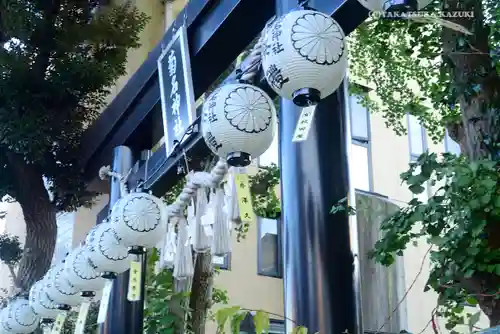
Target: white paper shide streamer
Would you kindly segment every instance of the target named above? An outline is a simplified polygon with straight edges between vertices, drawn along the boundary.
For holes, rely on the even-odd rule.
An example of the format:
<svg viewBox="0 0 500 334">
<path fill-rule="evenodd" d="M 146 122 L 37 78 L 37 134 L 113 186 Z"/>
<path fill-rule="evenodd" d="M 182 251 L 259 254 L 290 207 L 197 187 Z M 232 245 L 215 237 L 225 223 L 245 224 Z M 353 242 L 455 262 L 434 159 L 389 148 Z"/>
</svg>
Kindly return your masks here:
<svg viewBox="0 0 500 334">
<path fill-rule="evenodd" d="M 177 234 L 175 230 L 175 224 L 171 221 L 177 218 L 171 218 L 168 225 L 168 229 L 167 234 L 164 241 L 164 245 L 162 249 L 161 256 L 160 267 L 163 268 L 171 269 L 174 267 L 177 244 L 176 245 Z"/>
<path fill-rule="evenodd" d="M 188 220 L 191 227 L 191 224 L 194 234 L 192 237 L 193 247 L 194 251 L 202 253 L 208 251 L 212 245 L 213 234 L 211 225 L 213 221 L 208 217 L 211 215 L 206 216 L 207 212 L 208 205 L 207 200 L 207 193 L 205 188 L 199 188 L 197 191 L 195 212 L 188 209 Z"/>
<path fill-rule="evenodd" d="M 183 217 L 179 217 L 178 224 L 178 233 L 177 246 L 175 258 L 173 277 L 180 280 L 192 278 L 194 274 L 194 267 L 192 254 L 191 247 L 189 240 L 189 228 L 186 219 Z"/>
<path fill-rule="evenodd" d="M 213 213 L 212 217 L 213 219 L 213 244 L 212 251 L 213 255 L 218 256 L 223 256 L 231 252 L 231 222 L 228 218 L 228 216 L 224 210 L 225 199 L 224 192 L 221 188 L 217 188 L 211 197 L 211 209 Z"/>
<path fill-rule="evenodd" d="M 241 173 L 246 173 L 246 168 L 239 169 L 234 167 L 230 167 L 228 175 L 227 180 L 225 187 L 226 194 L 224 207 L 230 223 L 234 223 L 239 224 L 241 221 L 240 216 L 240 212 L 238 203 L 237 190 L 235 182 L 234 174 L 238 172 Z"/>
</svg>

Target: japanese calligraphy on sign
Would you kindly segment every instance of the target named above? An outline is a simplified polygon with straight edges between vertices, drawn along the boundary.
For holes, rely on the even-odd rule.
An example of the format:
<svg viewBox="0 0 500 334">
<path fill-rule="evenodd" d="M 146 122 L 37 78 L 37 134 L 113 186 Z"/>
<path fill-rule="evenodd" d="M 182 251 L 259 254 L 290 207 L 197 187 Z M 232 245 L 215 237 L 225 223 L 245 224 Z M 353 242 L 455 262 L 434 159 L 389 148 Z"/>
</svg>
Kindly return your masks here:
<svg viewBox="0 0 500 334">
<path fill-rule="evenodd" d="M 172 153 L 175 141 L 181 142 L 186 131 L 193 121 L 195 117 L 194 98 L 188 44 L 186 31 L 186 27 L 182 26 L 177 32 L 172 40 L 164 50 L 158 60 L 158 68 L 159 78 L 165 141 L 165 145 L 167 152 L 167 156 Z"/>
<path fill-rule="evenodd" d="M 83 334 L 85 329 L 85 326 L 87 318 L 91 303 L 90 299 L 86 298 L 87 299 L 82 302 L 80 308 L 77 321 L 75 327 L 74 333 L 77 334 Z"/>
<path fill-rule="evenodd" d="M 141 276 L 142 266 L 141 262 L 136 261 L 131 261 L 130 265 L 129 284 L 127 298 L 130 301 L 139 301 L 141 297 Z"/>
<path fill-rule="evenodd" d="M 292 141 L 295 142 L 305 141 L 307 139 L 313 120 L 316 106 L 309 107 L 303 108 L 300 115 L 297 123 Z"/>
<path fill-rule="evenodd" d="M 53 325 L 51 332 L 51 334 L 60 334 L 62 331 L 65 321 L 67 317 L 67 312 L 61 312 L 57 317 Z"/>
<path fill-rule="evenodd" d="M 241 220 L 247 222 L 253 222 L 255 218 L 252 204 L 251 200 L 251 196 L 249 188 L 249 180 L 247 174 L 239 174 L 239 173 L 235 175 L 234 183 L 235 182 L 239 208 Z"/>
<path fill-rule="evenodd" d="M 102 291 L 102 295 L 100 303 L 99 311 L 98 316 L 97 323 L 101 324 L 104 323 L 107 315 L 108 308 L 110 297 L 111 292 L 113 284 L 113 280 L 107 280 L 105 286 Z"/>
</svg>

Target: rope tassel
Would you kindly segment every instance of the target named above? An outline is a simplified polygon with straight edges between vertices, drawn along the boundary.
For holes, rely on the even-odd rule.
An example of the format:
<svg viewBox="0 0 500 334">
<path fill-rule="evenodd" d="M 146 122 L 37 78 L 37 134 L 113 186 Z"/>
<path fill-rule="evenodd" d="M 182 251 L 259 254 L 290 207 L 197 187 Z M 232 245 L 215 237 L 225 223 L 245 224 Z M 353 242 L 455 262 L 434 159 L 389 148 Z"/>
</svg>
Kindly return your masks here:
<svg viewBox="0 0 500 334">
<path fill-rule="evenodd" d="M 213 236 L 214 234 L 212 251 L 215 256 L 223 256 L 231 252 L 231 228 L 232 224 L 228 217 L 223 208 L 225 199 L 224 192 L 221 188 L 217 188 L 215 192 L 213 204 Z"/>
<path fill-rule="evenodd" d="M 175 257 L 174 271 L 173 274 L 174 278 L 181 280 L 192 278 L 194 274 L 194 270 L 193 259 L 192 255 L 191 246 L 189 242 L 188 227 L 185 217 L 179 217 L 178 224 L 178 232 L 177 247 Z"/>
<path fill-rule="evenodd" d="M 193 224 L 193 247 L 195 251 L 201 253 L 205 252 L 211 248 L 212 244 L 212 240 L 213 234 L 212 227 L 213 221 L 210 217 L 210 212 L 206 215 L 208 207 L 206 192 L 206 188 L 198 188 L 196 196 L 196 213 L 189 212 L 192 214 L 190 224 Z"/>
</svg>

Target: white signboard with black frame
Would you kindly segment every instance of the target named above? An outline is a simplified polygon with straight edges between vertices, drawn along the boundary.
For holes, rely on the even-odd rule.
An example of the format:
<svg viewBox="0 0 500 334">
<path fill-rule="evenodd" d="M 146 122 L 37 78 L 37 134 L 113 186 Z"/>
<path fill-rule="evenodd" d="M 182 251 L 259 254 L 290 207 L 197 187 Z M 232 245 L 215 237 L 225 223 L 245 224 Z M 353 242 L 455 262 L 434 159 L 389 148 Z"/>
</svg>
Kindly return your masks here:
<svg viewBox="0 0 500 334">
<path fill-rule="evenodd" d="M 167 157 L 173 152 L 176 141 L 182 142 L 184 134 L 189 126 L 194 122 L 195 116 L 195 106 L 194 95 L 191 72 L 191 68 L 186 26 L 184 25 L 179 28 L 170 42 L 163 50 L 158 60 L 158 71 L 159 79 L 163 121 L 166 153 Z"/>
</svg>

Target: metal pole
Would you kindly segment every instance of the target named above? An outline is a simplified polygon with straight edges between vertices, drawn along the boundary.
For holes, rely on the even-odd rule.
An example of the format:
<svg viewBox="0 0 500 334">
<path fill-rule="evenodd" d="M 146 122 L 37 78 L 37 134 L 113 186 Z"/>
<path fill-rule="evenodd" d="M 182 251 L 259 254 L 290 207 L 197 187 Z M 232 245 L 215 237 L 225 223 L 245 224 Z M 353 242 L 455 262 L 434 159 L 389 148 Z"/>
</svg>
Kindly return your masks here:
<svg viewBox="0 0 500 334">
<path fill-rule="evenodd" d="M 354 239 L 356 232 L 350 230 L 349 217 L 345 214 L 330 214 L 331 207 L 350 194 L 348 167 L 348 146 L 351 142 L 346 137 L 346 101 L 342 86 L 338 91 L 320 102 L 316 107 L 314 118 L 307 140 L 300 142 L 291 142 L 301 110 L 290 101 L 282 99 L 280 106 L 279 128 L 280 138 L 279 144 L 281 177 L 283 237 L 285 316 L 299 325 L 307 327 L 310 333 L 333 334 L 361 334 L 362 330 L 355 286 L 354 255 L 358 252 L 351 250 L 351 232 Z M 297 8 L 297 0 L 278 0 L 275 8 L 278 16 Z M 295 324 L 291 321 L 286 322 L 286 332 L 291 333 Z M 314 7 L 314 2 L 310 1 L 309 6 Z"/>
<path fill-rule="evenodd" d="M 131 303 L 131 322 L 130 329 L 129 333 L 133 334 L 137 333 L 142 334 L 144 325 L 144 314 L 145 292 L 145 287 L 147 259 L 147 254 L 145 250 L 135 255 L 137 261 L 141 262 L 141 298 L 139 301 Z M 140 161 L 147 161 L 152 154 L 150 150 L 145 150 L 141 152 Z M 133 169 L 138 169 L 139 165 L 139 160 L 135 165 Z M 140 191 L 143 189 L 138 189 L 136 190 Z M 127 284 L 128 282 L 128 276 L 127 278 Z"/>
<path fill-rule="evenodd" d="M 140 315 L 132 303 L 127 300 L 127 296 L 129 275 L 129 271 L 117 276 L 114 281 L 110 296 L 107 317 L 105 323 L 101 328 L 100 332 L 106 334 L 131 334 L 142 333 L 142 331 L 136 332 L 132 330 L 133 319 Z M 133 167 L 133 155 L 131 149 L 125 146 L 119 146 L 114 149 L 114 154 L 112 167 L 114 172 L 125 174 Z M 109 205 L 110 212 L 120 197 L 120 185 L 118 180 L 112 177 L 111 182 Z"/>
</svg>

